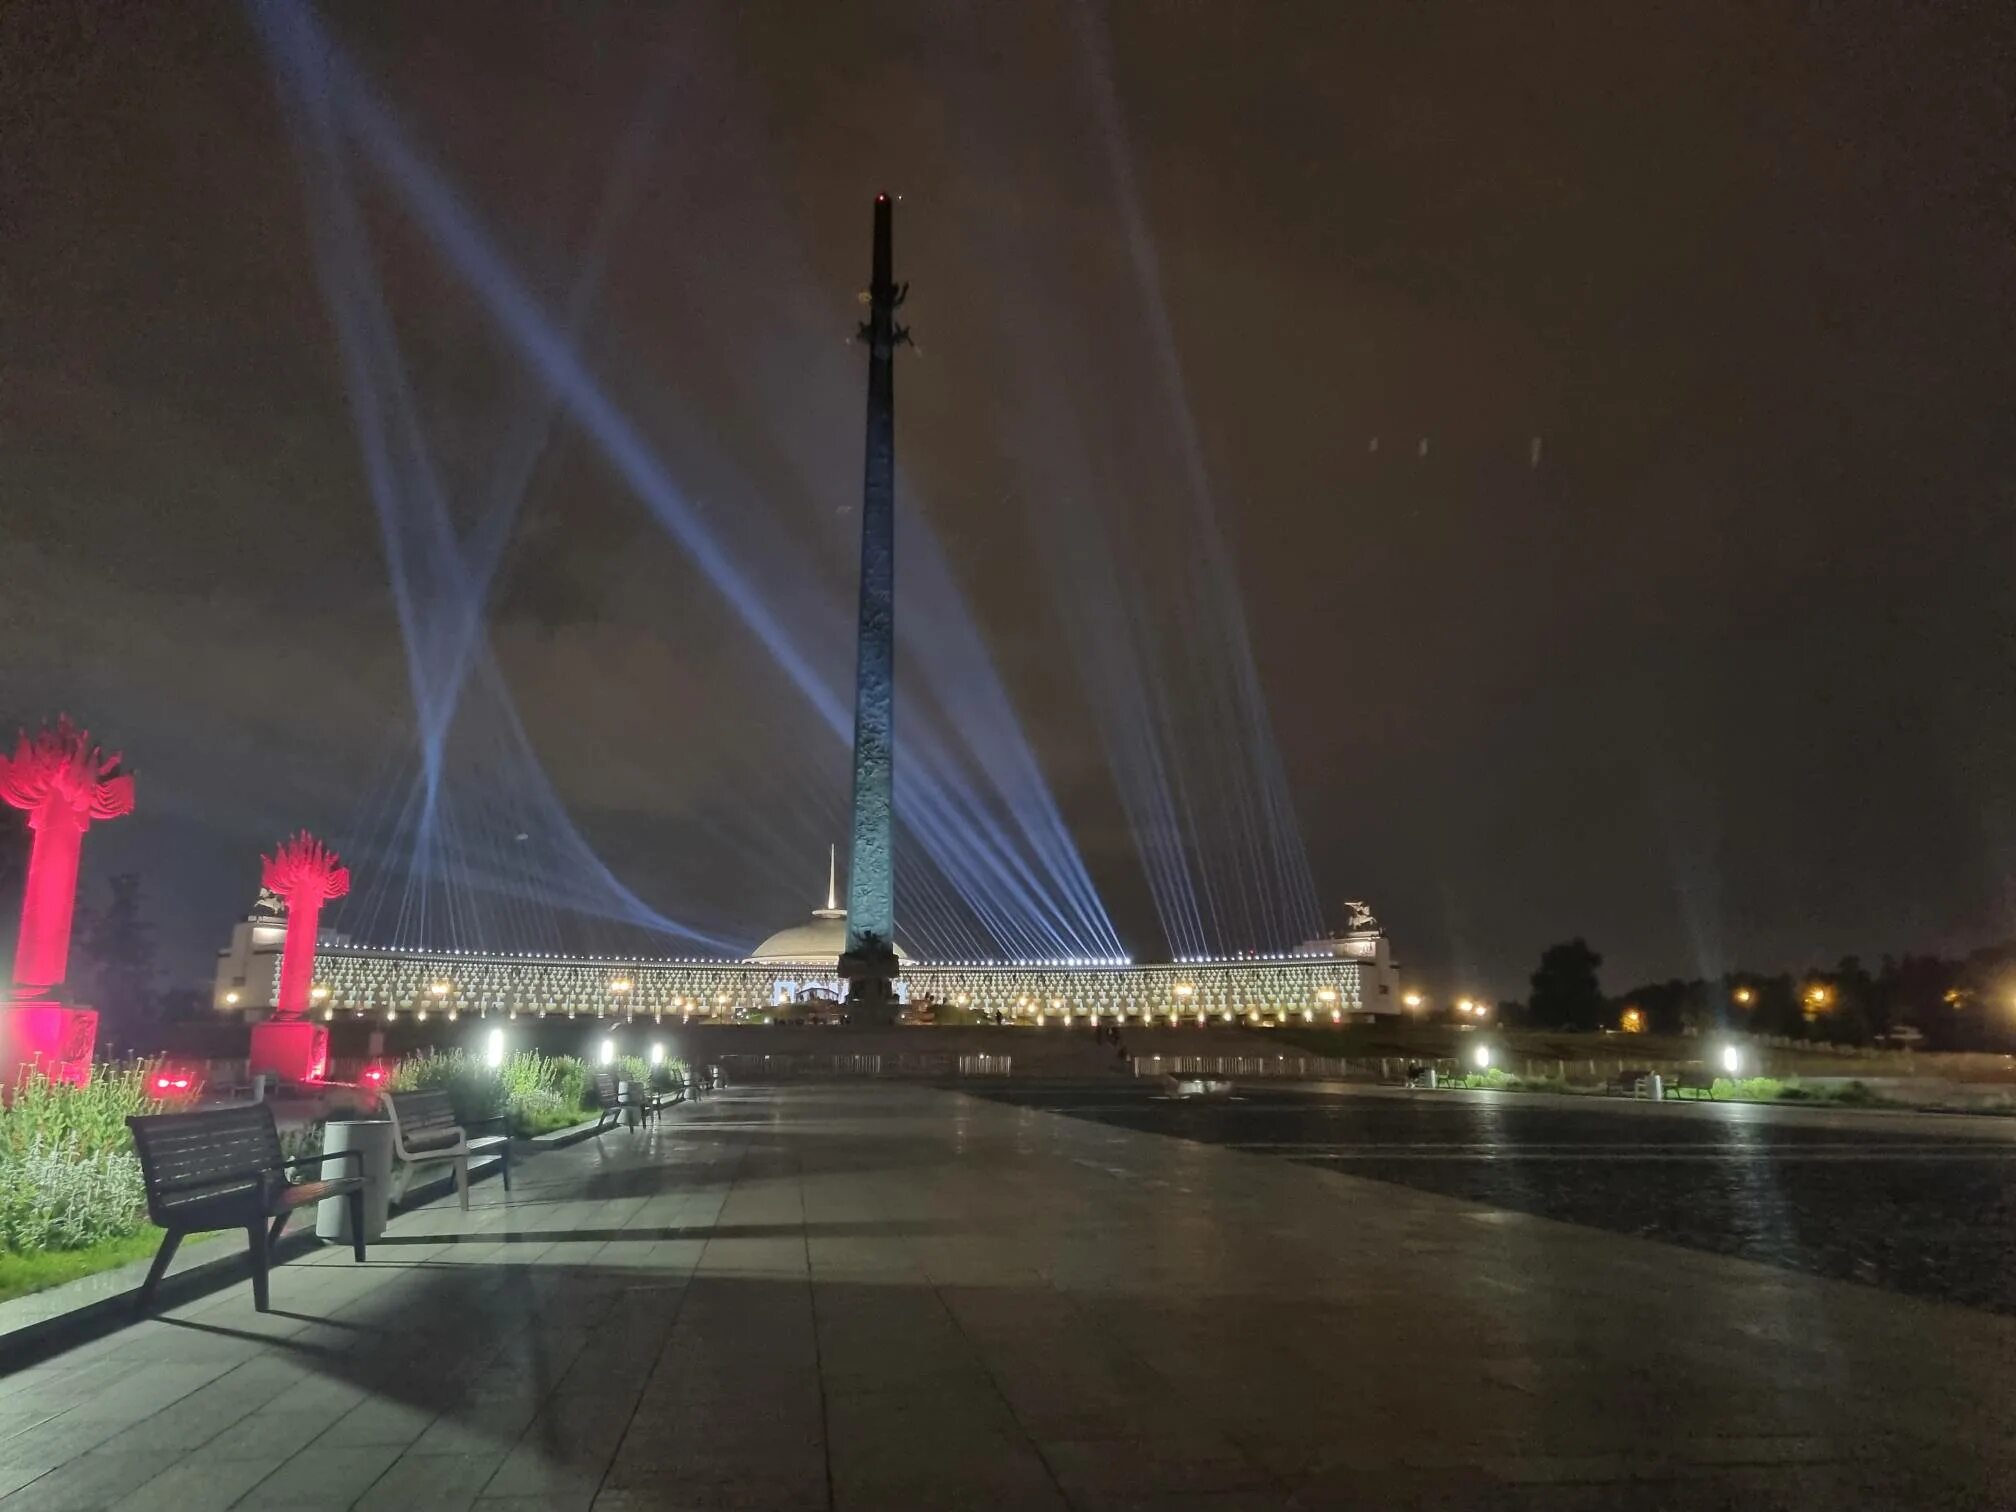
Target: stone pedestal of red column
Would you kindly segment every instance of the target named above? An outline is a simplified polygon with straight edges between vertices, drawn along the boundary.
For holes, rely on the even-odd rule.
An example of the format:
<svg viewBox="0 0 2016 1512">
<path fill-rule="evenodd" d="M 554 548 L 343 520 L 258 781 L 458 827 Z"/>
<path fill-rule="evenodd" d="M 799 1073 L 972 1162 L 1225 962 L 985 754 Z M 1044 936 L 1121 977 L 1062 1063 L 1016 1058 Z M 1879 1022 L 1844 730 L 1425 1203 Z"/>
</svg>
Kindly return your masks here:
<svg viewBox="0 0 2016 1512">
<path fill-rule="evenodd" d="M 99 1016 L 95 1009 L 48 1002 L 16 1003 L 0 1007 L 0 1088 L 12 1089 L 32 1068 L 52 1080 L 81 1086 L 88 1081 Z"/>
<path fill-rule="evenodd" d="M 274 1019 L 254 1025 L 251 1030 L 250 1070 L 254 1074 L 274 1072 L 287 1082 L 318 1082 L 326 1079 L 329 1057 L 329 1033 L 323 1025 L 302 1019 Z"/>
</svg>

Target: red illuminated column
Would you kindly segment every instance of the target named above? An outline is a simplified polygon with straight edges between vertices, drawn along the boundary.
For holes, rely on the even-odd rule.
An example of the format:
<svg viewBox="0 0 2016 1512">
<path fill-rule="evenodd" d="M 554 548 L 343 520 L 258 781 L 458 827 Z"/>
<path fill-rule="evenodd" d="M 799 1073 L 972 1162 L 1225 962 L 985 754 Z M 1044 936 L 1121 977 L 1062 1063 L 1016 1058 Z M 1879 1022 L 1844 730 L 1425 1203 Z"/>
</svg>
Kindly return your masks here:
<svg viewBox="0 0 2016 1512">
<path fill-rule="evenodd" d="M 324 902 L 347 894 L 350 876 L 334 853 L 304 831 L 279 846 L 273 856 L 263 858 L 263 884 L 283 899 L 288 907 L 275 1019 L 296 1019 L 306 1015 L 309 1005 L 320 912 Z"/>
<path fill-rule="evenodd" d="M 33 836 L 14 971 L 16 997 L 40 997 L 66 980 L 82 835 L 93 822 L 129 814 L 134 804 L 133 777 L 118 774 L 119 756 L 106 757 L 63 717 L 53 731 L 46 728 L 31 739 L 24 731 L 12 757 L 0 757 L 0 799 L 26 813 Z"/>
<path fill-rule="evenodd" d="M 254 1072 L 272 1071 L 290 1082 L 320 1083 L 327 1073 L 329 1036 L 324 1026 L 307 1022 L 321 909 L 325 902 L 348 893 L 349 875 L 337 856 L 305 831 L 279 845 L 272 856 L 263 858 L 263 883 L 287 904 L 286 927 L 274 1017 L 251 1028 L 249 1061 Z"/>
</svg>

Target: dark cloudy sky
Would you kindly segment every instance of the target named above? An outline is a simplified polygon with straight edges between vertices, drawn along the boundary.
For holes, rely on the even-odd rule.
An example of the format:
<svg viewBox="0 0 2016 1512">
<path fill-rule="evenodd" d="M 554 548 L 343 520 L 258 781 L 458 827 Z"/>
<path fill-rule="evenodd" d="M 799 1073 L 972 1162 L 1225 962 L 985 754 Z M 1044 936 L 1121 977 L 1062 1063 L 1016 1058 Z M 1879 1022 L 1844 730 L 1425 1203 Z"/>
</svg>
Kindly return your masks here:
<svg viewBox="0 0 2016 1512">
<path fill-rule="evenodd" d="M 1050 577 L 1080 512 L 1097 511 L 1144 582 L 1195 546 L 1167 393 L 1187 402 L 1322 903 L 1369 897 L 1430 985 L 1516 992 L 1541 945 L 1580 932 L 1611 957 L 1610 981 L 1971 944 L 2012 934 L 2016 848 L 2015 22 L 2006 6 L 1124 4 L 1092 23 L 1064 5 L 669 6 L 343 5 L 329 26 L 556 307 L 592 248 L 604 259 L 580 331 L 594 368 L 701 503 L 755 493 L 844 588 L 860 442 L 860 349 L 848 347 L 873 191 L 900 190 L 899 263 L 924 355 L 899 367 L 899 441 L 909 498 L 937 531 L 1115 919 L 1138 955 L 1162 948 Z M 251 896 L 258 849 L 304 823 L 338 840 L 412 717 L 384 563 L 314 256 L 300 172 L 254 32 L 238 7 L 10 3 L 0 16 L 0 713 L 69 711 L 124 747 L 141 772 L 139 813 L 92 835 L 86 870 L 144 872 L 172 965 L 195 971 Z M 507 556 L 492 631 L 535 743 L 582 829 L 638 891 L 672 913 L 694 898 L 757 935 L 802 910 L 831 827 L 790 785 L 843 759 L 716 595 L 573 427 L 543 453 Z M 366 191 L 388 299 L 450 484 L 476 479 L 536 396 L 482 309 L 381 193 Z M 1127 183 L 1160 283 L 1141 286 Z"/>
</svg>

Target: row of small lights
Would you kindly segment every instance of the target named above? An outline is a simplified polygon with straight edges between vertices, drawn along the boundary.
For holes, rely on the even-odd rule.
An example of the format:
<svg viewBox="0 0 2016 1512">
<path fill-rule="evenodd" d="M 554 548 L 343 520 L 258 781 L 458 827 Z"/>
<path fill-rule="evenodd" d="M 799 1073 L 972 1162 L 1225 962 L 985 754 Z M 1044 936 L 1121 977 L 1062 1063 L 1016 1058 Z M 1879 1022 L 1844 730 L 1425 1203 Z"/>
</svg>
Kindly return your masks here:
<svg viewBox="0 0 2016 1512">
<path fill-rule="evenodd" d="M 1730 1043 L 1720 1047 L 1718 1059 L 1725 1074 L 1735 1076 L 1742 1072 L 1744 1064 L 1743 1049 L 1738 1044 Z M 1476 1044 L 1469 1052 L 1470 1061 L 1478 1070 L 1487 1070 L 1491 1067 L 1494 1056 L 1493 1046 L 1486 1044 Z"/>
<path fill-rule="evenodd" d="M 331 954 L 350 955 L 406 954 L 411 956 L 506 960 L 536 960 L 583 964 L 617 964 L 613 958 L 578 956 L 545 952 L 521 952 L 390 946 L 380 947 L 338 947 L 332 947 Z M 917 962 L 917 968 L 1125 968 L 1136 964 L 1131 956 L 1103 957 L 988 959 Z M 717 967 L 743 967 L 763 964 L 744 958 L 719 957 L 631 957 L 641 965 L 693 965 Z M 1228 964 L 1240 959 L 1290 959 L 1287 955 L 1221 958 Z M 1212 964 L 1200 958 L 1186 963 Z M 1323 953 L 1313 952 L 1305 953 L 1322 959 Z"/>
<path fill-rule="evenodd" d="M 1289 952 L 1276 952 L 1270 953 L 1254 952 L 1224 956 L 1176 956 L 1173 964 L 1196 965 L 1226 965 L 1241 964 L 1252 961 L 1284 961 L 1310 959 L 1329 960 L 1336 958 L 1333 952 L 1314 950 L 1300 950 Z"/>
<path fill-rule="evenodd" d="M 455 991 L 452 983 L 434 983 L 429 993 L 435 1007 L 446 1007 L 446 1017 L 452 1022 L 458 1018 L 459 1007 L 445 1001 Z M 1325 986 L 1315 993 L 1317 1000 L 1331 1011 L 1332 1021 L 1342 1021 L 1337 989 Z M 329 1002 L 333 989 L 319 984 L 311 990 L 311 1000 L 323 1006 L 323 1019 L 332 1020 L 337 1007 Z M 1127 1004 L 1123 1013 L 1085 1012 L 1085 1018 L 1133 1016 L 1148 1012 L 1138 1000 Z M 1040 1018 L 1044 1013 L 1043 1007 L 1024 995 L 1009 1010 L 1019 1015 L 1034 1009 Z M 697 998 L 674 997 L 672 1008 L 705 1011 L 708 1006 Z M 1171 995 L 1186 1003 L 1195 995 L 1195 985 L 1186 982 L 1175 984 Z M 1048 1008 L 1068 1021 L 1077 1014 L 1064 1012 L 1068 1006 L 1062 998 L 1051 998 Z M 430 1011 L 423 1000 L 415 998 L 416 1019 L 424 1020 Z M 609 990 L 618 996 L 630 989 L 629 981 L 611 982 Z M 731 1006 L 727 994 L 717 994 L 711 1007 L 718 1010 Z M 960 993 L 952 1000 L 957 1007 L 972 1006 L 971 994 Z M 236 1006 L 242 997 L 236 990 L 225 993 L 226 1006 Z M 1264 1010 L 1268 1014 L 1292 1014 L 1296 1009 L 1273 1006 Z M 549 1003 L 533 1009 L 541 1018 L 556 1009 Z M 387 1018 L 396 1017 L 400 1006 L 390 1003 L 384 1006 Z M 1250 1019 L 1262 1018 L 1262 1008 L 1248 1008 L 1245 1016 Z M 1222 1020 L 1230 1023 L 1236 1016 L 1232 1009 L 1220 1010 Z M 351 1013 L 361 1015 L 371 1010 L 369 1006 L 350 1005 Z M 1313 1022 L 1314 1010 L 1301 1009 L 1305 1022 Z M 1188 1017 L 1187 1007 L 1181 1012 L 1170 1010 L 1169 1018 Z M 1208 1011 L 1199 1011 L 1196 1016 L 1200 1025 L 1208 1021 Z M 508 1008 L 509 1017 L 516 1018 L 520 1009 L 514 1004 Z M 487 1017 L 488 1005 L 479 1005 L 479 1015 Z M 663 1020 L 664 1009 L 653 1010 L 654 1017 Z M 565 1009 L 569 1017 L 576 1015 L 575 1007 Z M 782 1006 L 781 1000 L 766 1006 Z"/>
<path fill-rule="evenodd" d="M 1490 1004 L 1486 1001 L 1464 997 L 1456 1000 L 1453 1006 L 1457 1013 L 1464 1015 L 1487 1016 L 1490 1011 Z M 1418 1011 L 1428 1005 L 1428 999 L 1419 992 L 1410 991 L 1402 996 L 1403 1005 L 1410 1011 Z"/>
</svg>

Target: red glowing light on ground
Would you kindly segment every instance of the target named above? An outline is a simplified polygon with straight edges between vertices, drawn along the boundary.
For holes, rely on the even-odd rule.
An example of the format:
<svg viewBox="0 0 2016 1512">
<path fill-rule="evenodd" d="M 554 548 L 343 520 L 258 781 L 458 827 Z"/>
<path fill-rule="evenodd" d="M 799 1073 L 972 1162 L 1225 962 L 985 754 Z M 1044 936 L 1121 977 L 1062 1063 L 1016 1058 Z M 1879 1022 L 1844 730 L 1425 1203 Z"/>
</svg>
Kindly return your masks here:
<svg viewBox="0 0 2016 1512">
<path fill-rule="evenodd" d="M 362 1074 L 362 1080 L 373 1086 L 379 1086 L 386 1080 L 387 1072 L 382 1066 L 373 1065 L 365 1068 Z"/>
<path fill-rule="evenodd" d="M 196 1075 L 191 1071 L 170 1068 L 156 1071 L 147 1081 L 148 1091 L 158 1099 L 178 1098 L 191 1094 L 199 1085 Z"/>
</svg>

